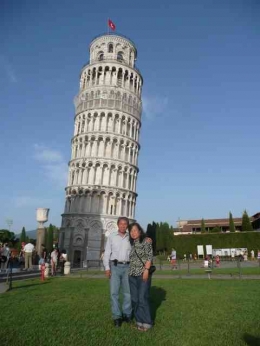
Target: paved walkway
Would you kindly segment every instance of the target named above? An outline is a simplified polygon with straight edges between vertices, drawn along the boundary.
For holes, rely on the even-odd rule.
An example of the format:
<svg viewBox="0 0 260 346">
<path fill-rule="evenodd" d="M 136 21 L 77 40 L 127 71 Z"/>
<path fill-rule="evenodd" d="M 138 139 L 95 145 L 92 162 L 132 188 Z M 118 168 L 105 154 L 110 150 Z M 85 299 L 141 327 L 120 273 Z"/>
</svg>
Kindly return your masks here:
<svg viewBox="0 0 260 346">
<path fill-rule="evenodd" d="M 244 275 L 240 277 L 237 275 L 232 275 L 234 276 L 228 275 L 224 275 L 218 274 L 220 275 L 212 275 L 211 274 L 210 279 L 233 280 L 260 280 L 260 275 Z M 153 275 L 153 279 L 170 279 L 168 280 L 175 279 L 209 279 L 208 275 L 206 274 L 204 275 L 180 275 L 182 276 L 176 275 Z M 89 273 L 85 274 L 76 273 L 69 275 L 69 278 L 84 278 L 107 279 L 105 275 L 106 274 L 91 274 Z"/>
<path fill-rule="evenodd" d="M 185 279 L 189 280 L 196 279 L 202 279 L 206 280 L 211 279 L 216 280 L 260 280 L 260 275 L 243 275 L 240 277 L 237 275 L 232 275 L 234 276 L 228 275 L 211 275 L 209 279 L 208 274 L 202 275 L 160 275 L 157 274 L 153 275 L 153 279 L 157 279 L 158 280 L 162 279 L 164 280 Z M 57 276 L 57 278 L 64 279 L 68 278 L 73 279 L 79 278 L 100 279 L 107 280 L 106 276 L 105 276 L 104 272 L 98 274 L 84 273 L 76 272 L 78 273 L 73 273 L 64 277 Z M 35 274 L 33 277 L 33 274 L 29 274 L 29 275 L 25 273 L 25 275 L 21 275 L 19 276 L 19 280 L 29 280 L 35 278 Z M 4 282 L 0 283 L 0 294 L 4 293 L 8 290 L 9 286 L 5 283 L 7 282 Z"/>
</svg>

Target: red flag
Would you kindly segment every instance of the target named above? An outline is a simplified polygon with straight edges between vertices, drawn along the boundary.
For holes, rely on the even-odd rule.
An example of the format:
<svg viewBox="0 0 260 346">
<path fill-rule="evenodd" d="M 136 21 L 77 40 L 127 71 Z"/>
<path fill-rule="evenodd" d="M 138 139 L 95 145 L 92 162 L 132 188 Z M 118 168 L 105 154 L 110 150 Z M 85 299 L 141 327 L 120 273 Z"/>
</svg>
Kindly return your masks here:
<svg viewBox="0 0 260 346">
<path fill-rule="evenodd" d="M 111 29 L 112 30 L 114 31 L 116 27 L 114 23 L 109 19 L 108 21 L 108 25 Z"/>
</svg>

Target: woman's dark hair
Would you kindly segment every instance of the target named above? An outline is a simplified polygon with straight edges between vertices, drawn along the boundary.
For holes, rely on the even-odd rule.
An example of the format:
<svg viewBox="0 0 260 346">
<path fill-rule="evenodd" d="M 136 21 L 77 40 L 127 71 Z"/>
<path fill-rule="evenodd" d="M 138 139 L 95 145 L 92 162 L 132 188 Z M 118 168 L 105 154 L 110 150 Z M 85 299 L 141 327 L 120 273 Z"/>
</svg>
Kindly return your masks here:
<svg viewBox="0 0 260 346">
<path fill-rule="evenodd" d="M 146 236 L 145 232 L 144 231 L 140 225 L 140 224 L 135 222 L 135 223 L 130 224 L 128 227 L 129 232 L 129 236 L 130 244 L 133 245 L 134 241 L 134 240 L 135 239 L 131 238 L 131 234 L 130 233 L 133 227 L 136 226 L 138 229 L 140 233 L 140 236 L 139 241 L 142 243 Z"/>
</svg>

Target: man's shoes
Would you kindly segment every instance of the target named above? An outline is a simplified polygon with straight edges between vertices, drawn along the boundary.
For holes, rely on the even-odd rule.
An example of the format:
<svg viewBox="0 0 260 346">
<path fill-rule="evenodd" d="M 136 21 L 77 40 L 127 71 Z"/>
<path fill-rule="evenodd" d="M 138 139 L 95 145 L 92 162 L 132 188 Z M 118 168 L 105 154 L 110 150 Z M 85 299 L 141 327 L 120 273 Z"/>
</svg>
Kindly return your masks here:
<svg viewBox="0 0 260 346">
<path fill-rule="evenodd" d="M 129 322 L 130 324 L 132 320 L 131 316 L 125 316 L 124 314 L 123 319 L 123 321 L 129 324 Z"/>
<path fill-rule="evenodd" d="M 114 325 L 116 328 L 120 328 L 122 324 L 122 320 L 120 317 L 119 319 L 115 319 L 114 321 Z"/>
</svg>

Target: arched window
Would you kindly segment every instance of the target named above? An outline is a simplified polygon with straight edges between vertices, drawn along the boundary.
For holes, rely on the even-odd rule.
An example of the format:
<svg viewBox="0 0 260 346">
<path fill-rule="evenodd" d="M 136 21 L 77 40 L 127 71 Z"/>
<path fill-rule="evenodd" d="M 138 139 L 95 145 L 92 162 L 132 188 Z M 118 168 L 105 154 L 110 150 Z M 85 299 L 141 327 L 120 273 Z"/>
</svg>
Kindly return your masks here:
<svg viewBox="0 0 260 346">
<path fill-rule="evenodd" d="M 104 60 L 104 53 L 102 51 L 98 53 L 98 60 L 100 61 Z"/>
<path fill-rule="evenodd" d="M 123 51 L 122 53 L 121 51 L 117 53 L 117 60 L 119 61 L 123 61 L 124 60 L 123 57 Z"/>
<path fill-rule="evenodd" d="M 113 53 L 113 44 L 111 43 L 109 43 L 108 47 L 108 51 L 109 53 Z"/>
</svg>

